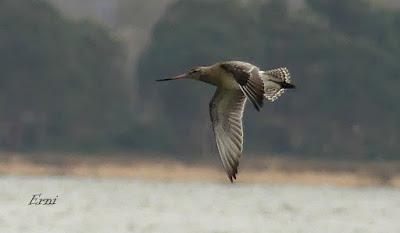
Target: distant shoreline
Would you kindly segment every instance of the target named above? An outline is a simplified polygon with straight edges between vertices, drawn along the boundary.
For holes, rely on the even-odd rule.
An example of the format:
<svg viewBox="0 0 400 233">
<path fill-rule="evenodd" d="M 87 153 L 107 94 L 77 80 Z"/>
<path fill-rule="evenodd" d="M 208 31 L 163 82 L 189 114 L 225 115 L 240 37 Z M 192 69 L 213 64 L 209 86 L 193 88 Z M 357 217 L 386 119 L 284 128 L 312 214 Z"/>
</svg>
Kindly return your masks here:
<svg viewBox="0 0 400 233">
<path fill-rule="evenodd" d="M 111 178 L 130 178 L 148 180 L 191 182 L 190 181 L 229 182 L 220 164 L 200 163 L 185 164 L 178 161 L 160 159 L 146 160 L 113 154 L 109 156 L 59 156 L 64 159 L 44 160 L 40 162 L 34 162 L 27 160 L 22 154 L 0 154 L 0 175 L 47 176 L 65 176 Z M 295 184 L 310 185 L 330 185 L 344 187 L 355 187 L 384 186 L 400 188 L 400 161 L 390 162 L 360 162 L 300 160 L 276 157 L 268 157 L 262 160 L 251 160 L 247 157 L 243 162 L 240 167 L 237 183 Z"/>
</svg>

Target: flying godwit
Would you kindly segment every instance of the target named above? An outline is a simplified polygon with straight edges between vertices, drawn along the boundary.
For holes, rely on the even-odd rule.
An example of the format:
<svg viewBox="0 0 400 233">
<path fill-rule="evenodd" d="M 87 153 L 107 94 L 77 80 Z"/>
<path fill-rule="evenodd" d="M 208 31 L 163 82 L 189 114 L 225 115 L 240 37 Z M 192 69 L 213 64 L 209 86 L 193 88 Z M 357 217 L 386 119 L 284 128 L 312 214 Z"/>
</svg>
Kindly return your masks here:
<svg viewBox="0 0 400 233">
<path fill-rule="evenodd" d="M 272 102 L 282 95 L 285 89 L 295 88 L 291 81 L 289 72 L 287 68 L 280 68 L 266 71 L 262 71 L 256 66 L 249 63 L 238 61 L 228 61 L 214 64 L 210 66 L 204 66 L 191 69 L 186 73 L 171 78 L 156 80 L 159 81 L 164 81 L 184 79 L 190 79 L 202 81 L 218 87 L 209 105 L 210 116 L 218 150 L 225 170 L 231 182 L 236 178 L 237 170 L 243 149 L 243 133 L 242 120 L 244 108 L 247 98 L 251 101 L 255 108 L 259 111 L 263 104 L 264 97 Z"/>
</svg>

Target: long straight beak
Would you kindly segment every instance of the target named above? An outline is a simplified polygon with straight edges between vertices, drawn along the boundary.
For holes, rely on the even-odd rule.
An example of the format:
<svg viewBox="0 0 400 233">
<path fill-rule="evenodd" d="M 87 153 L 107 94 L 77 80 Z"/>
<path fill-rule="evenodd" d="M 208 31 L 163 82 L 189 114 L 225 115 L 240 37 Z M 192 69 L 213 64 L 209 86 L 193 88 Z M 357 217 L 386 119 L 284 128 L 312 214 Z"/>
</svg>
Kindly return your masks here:
<svg viewBox="0 0 400 233">
<path fill-rule="evenodd" d="M 185 74 L 181 74 L 183 75 L 179 75 L 172 78 L 160 79 L 155 81 L 169 81 L 174 80 L 183 79 L 187 78 L 187 75 Z"/>
</svg>

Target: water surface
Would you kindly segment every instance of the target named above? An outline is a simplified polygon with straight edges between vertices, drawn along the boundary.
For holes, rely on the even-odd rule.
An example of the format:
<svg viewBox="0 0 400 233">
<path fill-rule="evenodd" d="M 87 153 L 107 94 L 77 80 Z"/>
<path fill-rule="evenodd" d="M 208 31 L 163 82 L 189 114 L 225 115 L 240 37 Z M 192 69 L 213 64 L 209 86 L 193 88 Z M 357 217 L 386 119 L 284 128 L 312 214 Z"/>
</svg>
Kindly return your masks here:
<svg viewBox="0 0 400 233">
<path fill-rule="evenodd" d="M 203 233 L 207 232 L 222 233 L 249 233 L 254 232 L 267 233 L 400 233 L 400 190 L 388 188 L 341 188 L 325 186 L 269 185 L 260 185 L 217 183 L 187 183 L 143 181 L 128 179 L 99 179 L 56 177 L 15 177 L 5 176 L 0 178 L 0 232 L 11 233 L 81 233 L 122 233 L 126 232 L 149 233 Z M 56 204 L 51 206 L 38 206 L 28 205 L 33 194 L 41 193 L 43 197 L 53 198 L 59 195 Z"/>
</svg>

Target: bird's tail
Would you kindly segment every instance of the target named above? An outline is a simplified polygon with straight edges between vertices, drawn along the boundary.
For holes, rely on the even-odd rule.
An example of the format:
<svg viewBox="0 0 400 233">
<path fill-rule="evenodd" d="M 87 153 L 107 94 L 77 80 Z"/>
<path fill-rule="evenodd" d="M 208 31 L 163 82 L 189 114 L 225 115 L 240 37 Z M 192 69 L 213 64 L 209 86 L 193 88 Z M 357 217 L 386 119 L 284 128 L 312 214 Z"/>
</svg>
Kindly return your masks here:
<svg viewBox="0 0 400 233">
<path fill-rule="evenodd" d="M 263 79 L 264 87 L 264 96 L 269 100 L 272 102 L 274 101 L 284 93 L 285 89 L 290 89 L 296 87 L 291 82 L 290 74 L 287 68 L 279 68 L 275 69 L 266 71 L 261 71 L 260 74 L 262 81 Z"/>
</svg>

